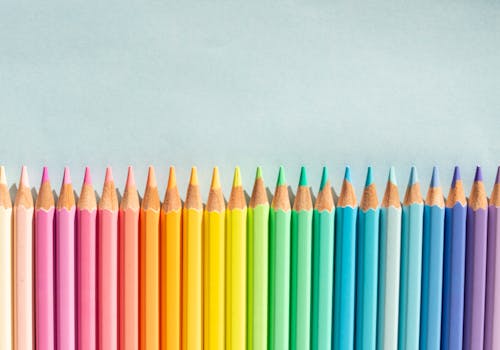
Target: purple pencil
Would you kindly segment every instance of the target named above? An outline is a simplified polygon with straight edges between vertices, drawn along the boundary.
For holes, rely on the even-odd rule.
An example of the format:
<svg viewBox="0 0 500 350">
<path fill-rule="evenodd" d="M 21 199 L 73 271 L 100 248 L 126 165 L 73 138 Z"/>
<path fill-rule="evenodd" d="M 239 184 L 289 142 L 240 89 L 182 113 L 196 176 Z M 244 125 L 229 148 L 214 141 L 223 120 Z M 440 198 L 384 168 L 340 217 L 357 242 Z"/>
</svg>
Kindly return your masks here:
<svg viewBox="0 0 500 350">
<path fill-rule="evenodd" d="M 464 335 L 463 350 L 477 350 L 483 348 L 484 332 L 486 273 L 487 235 L 488 208 L 487 197 L 484 186 L 481 168 L 478 165 L 476 172 L 468 203 L 467 217 L 466 258 L 465 299 L 464 326 Z"/>
<path fill-rule="evenodd" d="M 484 350 L 493 350 L 500 349 L 500 257 L 500 170 L 500 166 L 497 171 L 496 179 L 490 199 L 488 213 L 488 240 L 487 263 L 486 307 L 485 330 Z"/>
</svg>

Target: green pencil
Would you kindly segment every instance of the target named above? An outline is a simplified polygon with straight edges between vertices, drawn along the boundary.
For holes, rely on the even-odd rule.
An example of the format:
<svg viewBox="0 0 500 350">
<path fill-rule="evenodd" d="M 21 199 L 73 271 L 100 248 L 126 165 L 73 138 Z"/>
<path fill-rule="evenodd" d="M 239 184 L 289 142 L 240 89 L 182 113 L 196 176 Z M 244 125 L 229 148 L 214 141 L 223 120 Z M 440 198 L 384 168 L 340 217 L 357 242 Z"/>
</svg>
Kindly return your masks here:
<svg viewBox="0 0 500 350">
<path fill-rule="evenodd" d="M 313 252 L 312 297 L 311 338 L 311 346 L 312 350 L 330 349 L 332 341 L 332 332 L 333 290 L 334 246 L 334 221 L 335 215 L 334 204 L 331 186 L 328 176 L 328 172 L 326 167 L 324 167 L 320 186 L 313 213 Z"/>
<path fill-rule="evenodd" d="M 283 167 L 280 167 L 275 193 L 271 205 L 269 225 L 269 297 L 268 350 L 288 350 L 289 346 L 289 312 L 290 290 L 290 235 L 291 213 L 290 201 Z"/>
<path fill-rule="evenodd" d="M 265 349 L 267 344 L 268 283 L 268 270 L 269 206 L 261 168 L 258 166 L 252 195 L 249 203 L 247 224 L 248 244 L 248 281 L 247 286 L 248 290 L 247 309 L 247 349 L 252 350 Z"/>
<path fill-rule="evenodd" d="M 306 169 L 302 167 L 297 191 L 292 211 L 291 236 L 291 266 L 290 317 L 290 349 L 294 350 L 298 349 L 303 350 L 309 349 L 310 345 L 311 291 L 312 255 L 312 201 L 306 175 Z"/>
</svg>

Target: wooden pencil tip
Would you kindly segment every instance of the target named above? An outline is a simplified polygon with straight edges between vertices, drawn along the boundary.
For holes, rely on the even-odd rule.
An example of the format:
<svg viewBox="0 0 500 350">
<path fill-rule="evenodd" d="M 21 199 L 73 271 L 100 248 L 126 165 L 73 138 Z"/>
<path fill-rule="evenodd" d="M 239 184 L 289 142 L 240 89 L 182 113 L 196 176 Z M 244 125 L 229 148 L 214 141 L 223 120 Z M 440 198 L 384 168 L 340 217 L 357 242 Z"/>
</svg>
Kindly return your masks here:
<svg viewBox="0 0 500 350">
<path fill-rule="evenodd" d="M 474 182 L 483 181 L 483 177 L 482 170 L 480 166 L 477 166 L 476 169 L 474 180 Z"/>
<path fill-rule="evenodd" d="M 5 170 L 4 166 L 0 166 L 0 184 L 2 184 L 7 185 L 6 174 L 5 175 Z"/>
<path fill-rule="evenodd" d="M 114 181 L 112 172 L 112 168 L 111 167 L 107 167 L 106 169 L 105 176 L 105 180 L 103 181 L 108 182 L 112 182 Z"/>
<path fill-rule="evenodd" d="M 454 171 L 452 182 L 452 187 L 455 187 L 457 181 L 461 180 L 461 176 L 460 169 L 458 166 L 455 166 Z"/>
<path fill-rule="evenodd" d="M 256 172 L 256 179 L 263 178 L 262 170 L 261 166 L 258 166 Z"/>
<path fill-rule="evenodd" d="M 63 180 L 63 185 L 70 184 L 72 183 L 71 179 L 69 167 L 65 167 L 64 169 Z"/>
<path fill-rule="evenodd" d="M 365 187 L 367 187 L 371 185 L 374 181 L 372 167 L 368 165 L 367 172 L 365 183 Z"/>
<path fill-rule="evenodd" d="M 30 187 L 29 182 L 28 174 L 27 169 L 27 167 L 23 165 L 22 167 L 20 179 L 20 186 L 28 187 L 28 188 Z"/>
<path fill-rule="evenodd" d="M 147 187 L 157 187 L 157 183 L 155 174 L 154 167 L 153 166 L 149 166 L 147 181 Z"/>
<path fill-rule="evenodd" d="M 212 176 L 211 185 L 210 189 L 213 190 L 222 188 L 221 187 L 219 173 L 218 167 L 217 166 L 213 168 L 213 172 Z"/>
<path fill-rule="evenodd" d="M 435 165 L 433 168 L 433 170 L 430 185 L 431 188 L 439 187 L 440 185 L 439 174 L 438 169 Z"/>
<path fill-rule="evenodd" d="M 397 183 L 395 169 L 393 166 L 391 166 L 389 172 L 388 181 L 394 185 L 397 186 Z"/>
<path fill-rule="evenodd" d="M 197 169 L 196 167 L 192 167 L 191 172 L 189 184 L 194 186 L 199 184 L 198 183 Z"/>
<path fill-rule="evenodd" d="M 323 189 L 327 183 L 329 179 L 329 177 L 328 170 L 326 166 L 324 166 L 322 171 L 322 175 L 320 185 L 320 191 L 323 190 Z"/>
<path fill-rule="evenodd" d="M 167 187 L 167 189 L 172 189 L 177 187 L 176 176 L 175 167 L 173 166 L 172 165 L 169 169 L 169 177 Z"/>
<path fill-rule="evenodd" d="M 241 187 L 242 185 L 241 174 L 240 169 L 238 166 L 234 168 L 236 169 L 235 170 L 233 180 L 233 187 Z"/>
<path fill-rule="evenodd" d="M 279 171 L 277 182 L 277 186 L 281 186 L 286 185 L 286 181 L 284 167 L 282 166 L 280 166 Z"/>
<path fill-rule="evenodd" d="M 349 182 L 353 182 L 351 180 L 351 174 L 350 167 L 348 166 L 346 166 L 345 171 L 344 180 Z"/>
<path fill-rule="evenodd" d="M 418 177 L 417 170 L 415 166 L 412 166 L 411 169 L 409 179 L 408 187 L 410 187 L 415 184 L 419 182 Z"/>
<path fill-rule="evenodd" d="M 500 184 L 500 165 L 497 169 L 496 179 L 495 180 L 495 184 Z"/>
<path fill-rule="evenodd" d="M 136 185 L 134 173 L 133 168 L 132 166 L 129 166 L 128 169 L 126 183 L 126 187 L 136 187 Z"/>
<path fill-rule="evenodd" d="M 48 169 L 45 165 L 43 168 L 42 174 L 42 178 L 41 182 L 42 184 L 50 181 L 48 171 Z"/>
<path fill-rule="evenodd" d="M 84 176 L 84 180 L 83 181 L 84 185 L 92 185 L 92 180 L 91 176 L 90 169 L 87 165 L 85 168 Z"/>
<path fill-rule="evenodd" d="M 301 168 L 299 182 L 299 186 L 306 186 L 308 185 L 307 176 L 306 168 L 303 165 Z"/>
</svg>

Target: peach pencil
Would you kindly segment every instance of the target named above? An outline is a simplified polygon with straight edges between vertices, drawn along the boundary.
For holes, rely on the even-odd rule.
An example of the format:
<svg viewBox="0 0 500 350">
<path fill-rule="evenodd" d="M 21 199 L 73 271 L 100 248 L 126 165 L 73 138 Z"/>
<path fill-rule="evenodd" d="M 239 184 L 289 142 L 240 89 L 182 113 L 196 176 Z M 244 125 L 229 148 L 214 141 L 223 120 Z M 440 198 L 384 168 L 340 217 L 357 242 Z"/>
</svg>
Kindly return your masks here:
<svg viewBox="0 0 500 350">
<path fill-rule="evenodd" d="M 6 179 L 4 166 L 0 166 L 0 286 L 11 286 L 12 276 L 12 253 L 11 249 L 12 243 L 12 205 Z M 0 310 L 4 310 L 0 314 L 0 349 L 12 349 L 12 289 L 9 287 L 5 288 L 0 288 Z"/>
</svg>

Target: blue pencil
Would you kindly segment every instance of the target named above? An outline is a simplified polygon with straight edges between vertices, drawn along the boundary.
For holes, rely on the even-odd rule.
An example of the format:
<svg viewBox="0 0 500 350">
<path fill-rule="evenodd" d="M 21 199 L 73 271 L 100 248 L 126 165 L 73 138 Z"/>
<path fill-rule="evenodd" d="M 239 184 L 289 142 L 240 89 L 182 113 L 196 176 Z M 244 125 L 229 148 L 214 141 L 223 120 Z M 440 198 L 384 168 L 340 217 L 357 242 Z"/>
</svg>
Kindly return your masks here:
<svg viewBox="0 0 500 350">
<path fill-rule="evenodd" d="M 402 219 L 401 267 L 399 308 L 400 310 L 398 332 L 398 349 L 403 350 L 419 350 L 420 312 L 422 261 L 423 219 L 424 206 L 417 174 L 416 168 L 412 166 L 408 185 L 403 203 Z"/>
<path fill-rule="evenodd" d="M 357 229 L 357 250 L 356 255 L 357 259 L 356 270 L 356 319 L 355 350 L 374 350 L 376 346 L 377 302 L 379 234 L 379 212 L 376 188 L 373 178 L 371 166 L 369 167 L 367 174 L 365 186 L 359 209 Z"/>
<path fill-rule="evenodd" d="M 434 166 L 430 187 L 427 194 L 424 210 L 423 258 L 422 273 L 421 325 L 420 334 L 420 350 L 440 350 L 440 345 L 441 327 L 443 271 L 444 237 L 444 200 L 442 190 L 440 186 L 437 168 Z"/>
<path fill-rule="evenodd" d="M 351 180 L 349 167 L 346 167 L 344 180 L 336 209 L 335 229 L 335 252 L 334 301 L 334 316 L 333 349 L 336 350 L 353 349 L 354 343 L 354 323 L 355 301 L 355 274 L 356 252 L 356 233 L 357 203 Z"/>
<path fill-rule="evenodd" d="M 455 167 L 452 183 L 446 203 L 445 216 L 444 270 L 443 287 L 443 305 L 441 345 L 441 350 L 462 350 L 463 330 L 464 300 L 465 266 L 466 238 L 466 226 L 467 204 L 460 173 L 459 167 Z"/>
</svg>

